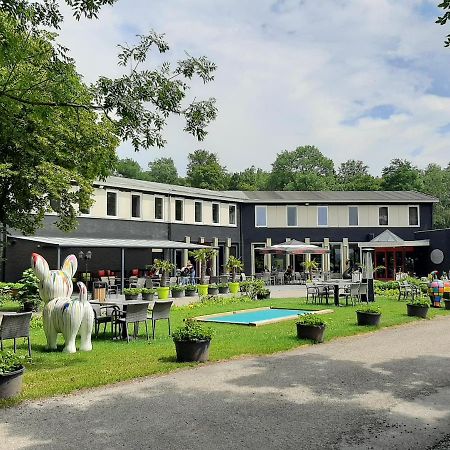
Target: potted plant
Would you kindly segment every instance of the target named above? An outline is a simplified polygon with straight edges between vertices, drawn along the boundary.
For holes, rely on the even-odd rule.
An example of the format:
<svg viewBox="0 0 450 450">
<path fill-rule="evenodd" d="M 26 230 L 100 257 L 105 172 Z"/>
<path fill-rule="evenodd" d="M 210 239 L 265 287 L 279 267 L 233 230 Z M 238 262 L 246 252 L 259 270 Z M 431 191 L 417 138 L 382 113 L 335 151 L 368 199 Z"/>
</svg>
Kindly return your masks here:
<svg viewBox="0 0 450 450">
<path fill-rule="evenodd" d="M 197 250 L 191 251 L 190 254 L 200 265 L 200 282 L 197 287 L 199 295 L 203 296 L 208 295 L 208 286 L 205 281 L 206 274 L 206 270 L 207 262 L 217 255 L 218 251 L 212 248 L 203 248 Z"/>
<path fill-rule="evenodd" d="M 191 297 L 195 296 L 197 289 L 195 285 L 193 285 L 189 284 L 185 286 L 185 296 L 190 297 Z"/>
<path fill-rule="evenodd" d="M 381 318 L 381 311 L 378 306 L 370 305 L 372 306 L 367 306 L 360 309 L 356 311 L 357 315 L 357 321 L 358 325 L 363 325 L 378 326 L 380 322 Z"/>
<path fill-rule="evenodd" d="M 213 283 L 208 285 L 208 295 L 218 295 L 219 293 L 219 288 L 217 284 Z"/>
<path fill-rule="evenodd" d="M 221 283 L 217 285 L 219 293 L 222 294 L 228 294 L 229 292 L 229 288 L 228 283 Z"/>
<path fill-rule="evenodd" d="M 212 336 L 212 330 L 202 327 L 199 323 L 192 319 L 186 319 L 184 326 L 176 330 L 172 336 L 175 344 L 177 357 L 177 362 L 189 362 L 193 361 L 204 362 L 208 360 L 209 354 L 209 349 Z"/>
<path fill-rule="evenodd" d="M 0 399 L 10 398 L 20 394 L 21 390 L 24 370 L 23 361 L 24 358 L 19 356 L 14 353 L 9 351 L 0 353 Z"/>
<path fill-rule="evenodd" d="M 123 293 L 125 296 L 125 300 L 137 300 L 138 297 L 141 292 L 141 289 L 137 288 L 125 288 L 123 289 Z"/>
<path fill-rule="evenodd" d="M 312 260 L 307 260 L 302 263 L 302 264 L 304 268 L 305 272 L 309 273 L 308 274 L 308 280 L 311 281 L 312 281 L 312 272 L 318 269 L 318 264 L 316 261 Z"/>
<path fill-rule="evenodd" d="M 33 269 L 29 268 L 22 273 L 22 277 L 20 281 L 21 285 L 18 291 L 17 299 L 22 304 L 22 310 L 26 312 L 33 311 L 37 311 L 41 303 L 41 299 L 39 293 L 39 280 L 35 274 Z"/>
<path fill-rule="evenodd" d="M 310 339 L 318 343 L 323 342 L 324 334 L 327 323 L 320 315 L 312 314 L 305 314 L 299 318 L 296 324 L 297 328 L 297 337 L 300 339 Z"/>
<path fill-rule="evenodd" d="M 412 300 L 408 303 L 407 304 L 407 315 L 409 316 L 413 316 L 417 317 L 426 318 L 429 310 L 430 302 L 428 299 L 421 298 L 417 298 L 417 299 Z"/>
<path fill-rule="evenodd" d="M 185 286 L 183 285 L 173 285 L 175 286 L 171 286 L 170 288 L 172 295 L 173 298 L 180 298 L 184 296 L 185 294 Z"/>
<path fill-rule="evenodd" d="M 142 288 L 140 289 L 142 296 L 142 300 L 146 301 L 150 301 L 154 300 L 154 294 L 156 293 L 156 289 L 150 288 Z"/>
<path fill-rule="evenodd" d="M 233 294 L 237 294 L 239 291 L 239 282 L 236 281 L 236 277 L 237 271 L 241 272 L 243 269 L 243 265 L 242 261 L 234 256 L 229 256 L 226 266 L 226 269 L 232 273 L 232 281 L 229 285 L 230 292 Z"/>
<path fill-rule="evenodd" d="M 259 286 L 256 289 L 256 298 L 259 299 L 266 299 L 270 298 L 271 290 L 264 286 L 263 287 Z"/>
<path fill-rule="evenodd" d="M 174 269 L 175 265 L 167 260 L 160 260 L 156 259 L 153 265 L 153 268 L 161 273 L 160 286 L 157 288 L 158 298 L 162 300 L 168 299 L 170 290 L 168 286 L 166 286 L 167 280 L 167 273 Z"/>
</svg>

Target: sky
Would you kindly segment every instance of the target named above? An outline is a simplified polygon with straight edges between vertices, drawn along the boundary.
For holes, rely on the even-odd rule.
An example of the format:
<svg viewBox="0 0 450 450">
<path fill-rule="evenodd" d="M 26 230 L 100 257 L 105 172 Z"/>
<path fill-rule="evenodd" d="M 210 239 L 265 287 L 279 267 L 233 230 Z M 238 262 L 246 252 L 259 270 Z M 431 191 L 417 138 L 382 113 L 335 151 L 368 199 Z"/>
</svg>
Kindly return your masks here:
<svg viewBox="0 0 450 450">
<path fill-rule="evenodd" d="M 209 126 L 207 138 L 202 143 L 183 131 L 183 121 L 178 118 L 170 120 L 164 134 L 167 144 L 164 149 L 134 151 L 129 143 L 121 143 L 119 157 L 132 157 L 145 168 L 149 162 L 161 157 L 172 157 L 181 175 L 185 173 L 188 154 L 200 148 L 217 154 L 222 164 L 232 171 L 240 171 L 252 165 L 269 170 L 278 153 L 304 145 L 316 145 L 325 156 L 333 159 L 336 166 L 349 159 L 359 159 L 368 165 L 371 173 L 377 176 L 392 158 L 408 159 L 421 168 L 432 162 L 446 166 L 450 160 L 450 49 L 444 48 L 443 42 L 450 29 L 434 23 L 443 10 L 437 8 L 438 0 L 180 0 L 120 0 L 112 7 L 104 7 L 97 21 L 76 22 L 67 16 L 59 40 L 69 47 L 86 82 L 93 82 L 99 75 L 116 76 L 122 73 L 117 64 L 117 43 L 136 43 L 135 34 L 144 34 L 151 29 L 166 36 L 171 49 L 163 58 L 174 63 L 188 53 L 194 56 L 206 56 L 218 65 L 214 81 L 206 85 L 195 83 L 188 99 L 217 98 L 218 118 Z M 160 64 L 161 58 L 156 54 L 149 59 L 149 67 Z"/>
</svg>

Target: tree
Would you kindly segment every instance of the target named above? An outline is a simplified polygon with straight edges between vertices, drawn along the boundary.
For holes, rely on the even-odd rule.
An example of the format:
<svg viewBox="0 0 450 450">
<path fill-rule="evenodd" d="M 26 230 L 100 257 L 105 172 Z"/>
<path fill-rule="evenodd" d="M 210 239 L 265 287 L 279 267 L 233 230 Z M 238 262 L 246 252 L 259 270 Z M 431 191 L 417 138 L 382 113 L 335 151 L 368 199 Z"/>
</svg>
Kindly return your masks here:
<svg viewBox="0 0 450 450">
<path fill-rule="evenodd" d="M 399 159 L 392 159 L 389 165 L 382 169 L 381 189 L 391 191 L 423 191 L 423 184 L 420 171 L 417 167 L 413 166 L 410 161 Z"/>
<path fill-rule="evenodd" d="M 436 22 L 437 23 L 441 25 L 445 25 L 450 18 L 450 0 L 442 0 L 442 2 L 437 6 L 445 11 L 444 14 L 437 19 Z M 445 42 L 444 40 L 444 46 L 449 48 L 450 44 L 450 35 L 447 35 Z"/>
<path fill-rule="evenodd" d="M 147 179 L 146 173 L 142 171 L 142 169 L 138 162 L 130 158 L 125 158 L 123 159 L 119 159 L 116 165 L 115 170 L 115 174 L 126 178 L 137 179 Z"/>
<path fill-rule="evenodd" d="M 182 184 L 182 180 L 179 178 L 177 169 L 172 158 L 163 157 L 150 162 L 148 165 L 149 170 L 145 174 L 147 180 L 155 182 L 171 184 L 178 185 Z"/>
<path fill-rule="evenodd" d="M 259 168 L 255 168 L 255 165 L 250 167 L 241 172 L 237 172 L 230 175 L 229 184 L 228 189 L 233 190 L 256 191 L 265 190 L 268 182 L 269 173 Z"/>
<path fill-rule="evenodd" d="M 221 166 L 216 154 L 203 150 L 197 150 L 188 155 L 188 163 L 186 177 L 187 184 L 193 187 L 215 190 L 223 190 L 227 188 L 228 182 L 228 175 L 225 167 Z"/>
<path fill-rule="evenodd" d="M 308 146 L 299 147 L 292 151 L 284 151 L 278 154 L 275 161 L 272 165 L 272 170 L 269 179 L 268 188 L 275 190 L 314 190 L 331 189 L 334 185 L 334 164 L 332 160 L 324 156 L 316 147 L 307 145 Z"/>
<path fill-rule="evenodd" d="M 342 190 L 351 191 L 378 190 L 379 188 L 379 181 L 374 177 L 368 173 L 368 166 L 359 160 L 349 160 L 342 163 L 339 168 L 337 173 L 337 177 L 338 188 Z"/>
<path fill-rule="evenodd" d="M 218 250 L 211 248 L 202 248 L 200 249 L 194 250 L 189 253 L 194 259 L 194 260 L 200 264 L 200 285 L 205 285 L 206 273 L 206 269 L 208 261 L 212 260 L 218 254 Z"/>
</svg>

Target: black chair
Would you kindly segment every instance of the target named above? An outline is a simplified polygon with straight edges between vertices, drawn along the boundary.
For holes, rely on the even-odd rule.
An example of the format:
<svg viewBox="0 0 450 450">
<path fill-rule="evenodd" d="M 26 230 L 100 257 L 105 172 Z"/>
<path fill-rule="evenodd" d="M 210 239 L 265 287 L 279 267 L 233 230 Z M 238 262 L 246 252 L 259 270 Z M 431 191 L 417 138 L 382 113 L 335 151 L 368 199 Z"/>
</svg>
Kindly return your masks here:
<svg viewBox="0 0 450 450">
<path fill-rule="evenodd" d="M 31 358 L 30 324 L 32 313 L 30 312 L 23 313 L 5 313 L 2 317 L 0 325 L 0 348 L 3 352 L 3 340 L 8 339 L 14 339 L 14 354 L 16 351 L 16 339 L 22 337 L 27 338 L 28 344 L 28 353 Z"/>
<path fill-rule="evenodd" d="M 99 333 L 100 325 L 104 324 L 103 336 L 107 335 L 106 334 L 106 328 L 108 323 L 111 323 L 111 332 L 113 332 L 113 318 L 115 310 L 118 310 L 118 307 L 112 306 L 111 305 L 107 306 L 103 306 L 96 304 L 91 303 L 94 313 L 94 329 L 95 337 L 97 338 Z"/>
<path fill-rule="evenodd" d="M 126 337 L 128 343 L 130 339 L 128 330 L 128 326 L 130 323 L 134 324 L 134 331 L 133 335 L 135 339 L 138 334 L 139 328 L 139 324 L 144 321 L 146 329 L 146 335 L 147 341 L 149 338 L 148 331 L 147 314 L 148 302 L 140 302 L 136 303 L 133 303 L 126 305 L 126 311 L 123 312 L 119 311 L 114 311 L 113 322 L 113 334 L 117 337 L 117 325 L 121 330 L 122 337 Z"/>
<path fill-rule="evenodd" d="M 169 331 L 169 335 L 171 334 L 170 323 L 170 312 L 173 302 L 174 301 L 155 301 L 153 307 L 151 311 L 152 315 L 147 318 L 152 321 L 152 336 L 154 340 L 155 334 L 156 322 L 157 320 L 166 319 L 168 322 Z"/>
</svg>

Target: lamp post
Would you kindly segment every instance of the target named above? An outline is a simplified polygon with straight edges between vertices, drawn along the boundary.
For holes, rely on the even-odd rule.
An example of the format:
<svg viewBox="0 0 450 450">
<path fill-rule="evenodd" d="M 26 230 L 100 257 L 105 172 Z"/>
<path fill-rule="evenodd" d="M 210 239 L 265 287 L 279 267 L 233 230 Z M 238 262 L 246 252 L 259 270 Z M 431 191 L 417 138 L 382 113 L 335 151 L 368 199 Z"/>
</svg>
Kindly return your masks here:
<svg viewBox="0 0 450 450">
<path fill-rule="evenodd" d="M 80 261 L 83 260 L 85 261 L 85 268 L 84 279 L 88 284 L 88 271 L 87 273 L 88 267 L 88 263 L 90 259 L 91 261 L 92 256 L 92 252 L 90 250 L 85 253 L 81 250 L 80 250 L 78 254 L 78 258 Z"/>
</svg>

